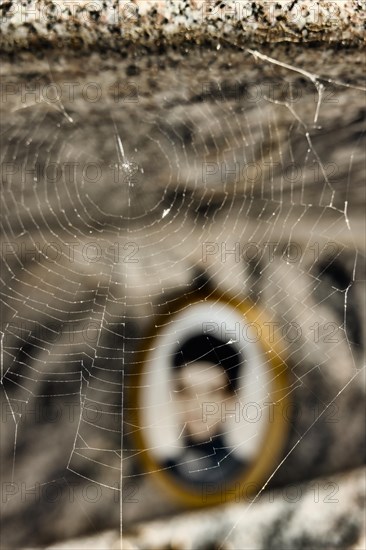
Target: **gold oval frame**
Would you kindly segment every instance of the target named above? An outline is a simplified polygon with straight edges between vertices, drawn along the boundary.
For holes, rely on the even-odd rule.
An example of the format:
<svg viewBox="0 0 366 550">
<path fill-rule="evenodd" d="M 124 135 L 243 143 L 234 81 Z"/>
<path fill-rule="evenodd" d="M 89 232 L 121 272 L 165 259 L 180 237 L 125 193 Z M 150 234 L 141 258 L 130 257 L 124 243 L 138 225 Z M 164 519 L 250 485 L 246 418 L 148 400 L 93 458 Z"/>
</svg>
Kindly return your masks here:
<svg viewBox="0 0 366 550">
<path fill-rule="evenodd" d="M 260 490 L 279 464 L 283 452 L 289 429 L 289 423 L 287 418 L 290 401 L 288 397 L 289 389 L 289 381 L 288 368 L 282 358 L 284 354 L 280 341 L 270 342 L 268 338 L 263 337 L 265 323 L 269 322 L 264 313 L 247 299 L 241 300 L 216 292 L 205 292 L 198 290 L 174 298 L 161 307 L 162 311 L 155 317 L 155 322 L 148 335 L 144 340 L 144 349 L 138 352 L 137 358 L 138 372 L 133 375 L 137 377 L 137 384 L 130 386 L 131 397 L 129 403 L 137 406 L 130 415 L 130 421 L 136 428 L 132 436 L 137 445 L 139 459 L 146 471 L 143 475 L 152 475 L 160 485 L 164 489 L 180 503 L 188 507 L 207 507 L 241 499 L 245 488 L 244 500 L 248 500 L 252 494 Z M 221 490 L 211 494 L 204 500 L 201 492 L 193 491 L 168 473 L 169 469 L 163 467 L 151 456 L 144 439 L 140 422 L 139 393 L 145 362 L 159 335 L 162 326 L 170 319 L 177 315 L 187 307 L 204 302 L 222 302 L 232 307 L 242 313 L 245 319 L 260 326 L 262 335 L 257 344 L 261 346 L 264 353 L 269 356 L 269 371 L 275 374 L 271 381 L 272 385 L 268 399 L 273 401 L 275 405 L 272 419 L 264 435 L 255 459 L 244 471 L 242 475 L 233 480 L 226 486 L 224 496 Z"/>
</svg>

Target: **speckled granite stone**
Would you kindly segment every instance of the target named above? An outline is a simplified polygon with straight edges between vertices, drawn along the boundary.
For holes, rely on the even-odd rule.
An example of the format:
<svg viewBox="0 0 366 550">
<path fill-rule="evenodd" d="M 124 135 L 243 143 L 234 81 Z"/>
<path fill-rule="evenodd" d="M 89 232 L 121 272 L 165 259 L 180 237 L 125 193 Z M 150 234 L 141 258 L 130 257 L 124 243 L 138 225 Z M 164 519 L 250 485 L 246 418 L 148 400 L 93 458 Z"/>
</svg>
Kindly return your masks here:
<svg viewBox="0 0 366 550">
<path fill-rule="evenodd" d="M 20 48 L 58 47 L 110 49 L 118 50 L 121 46 L 131 41 L 146 45 L 161 47 L 163 43 L 186 41 L 199 42 L 213 40 L 217 44 L 250 42 L 307 41 L 338 42 L 350 44 L 365 43 L 366 4 L 364 0 L 310 1 L 286 0 L 249 2 L 234 0 L 168 0 L 164 1 L 150 0 L 132 0 L 128 2 L 119 2 L 115 0 L 75 1 L 29 0 L 25 2 L 10 1 L 1 3 L 2 17 L 1 48 L 8 51 Z"/>
<path fill-rule="evenodd" d="M 364 550 L 365 534 L 365 502 L 366 472 L 364 468 L 337 477 L 316 479 L 307 484 L 288 486 L 274 492 L 264 492 L 255 503 L 239 503 L 210 511 L 186 514 L 172 518 L 145 524 L 138 527 L 135 535 L 130 536 L 126 535 L 121 542 L 117 531 L 109 531 L 95 536 L 52 545 L 46 550 L 117 550 L 121 549 L 162 550 L 199 550 L 209 549 L 236 550 L 291 550 L 296 549 L 321 550 L 333 550 L 337 549 Z"/>
</svg>

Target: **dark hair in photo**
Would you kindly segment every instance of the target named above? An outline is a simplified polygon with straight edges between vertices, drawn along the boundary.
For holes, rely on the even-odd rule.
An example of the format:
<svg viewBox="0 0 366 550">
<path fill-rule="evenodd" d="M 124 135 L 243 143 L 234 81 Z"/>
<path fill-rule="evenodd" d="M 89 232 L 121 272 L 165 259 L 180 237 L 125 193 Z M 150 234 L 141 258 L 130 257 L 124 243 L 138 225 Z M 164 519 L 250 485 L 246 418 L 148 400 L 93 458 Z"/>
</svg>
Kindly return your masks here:
<svg viewBox="0 0 366 550">
<path fill-rule="evenodd" d="M 224 369 L 231 387 L 234 392 L 238 386 L 239 371 L 242 361 L 242 357 L 238 350 L 233 346 L 211 335 L 204 334 L 200 334 L 188 339 L 181 345 L 175 354 L 173 360 L 174 367 L 183 367 L 198 361 L 206 361 L 215 365 L 218 364 Z"/>
</svg>

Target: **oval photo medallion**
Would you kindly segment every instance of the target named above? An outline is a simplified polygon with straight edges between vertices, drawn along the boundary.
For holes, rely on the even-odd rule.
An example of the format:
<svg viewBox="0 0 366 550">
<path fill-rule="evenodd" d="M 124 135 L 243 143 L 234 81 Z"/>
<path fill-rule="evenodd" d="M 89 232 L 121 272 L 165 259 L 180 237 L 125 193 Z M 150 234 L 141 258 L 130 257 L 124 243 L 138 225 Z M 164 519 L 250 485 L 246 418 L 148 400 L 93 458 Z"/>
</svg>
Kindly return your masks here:
<svg viewBox="0 0 366 550">
<path fill-rule="evenodd" d="M 288 405 L 286 396 L 289 390 L 285 364 L 263 314 L 248 301 L 238 302 L 227 296 L 207 295 L 198 292 L 170 303 L 169 311 L 158 316 L 152 333 L 144 342 L 144 348 L 141 353 L 140 370 L 134 389 L 134 404 L 136 413 L 138 450 L 149 473 L 154 474 L 175 497 L 191 505 L 204 506 L 248 497 L 252 493 L 257 492 L 276 468 L 280 460 L 287 432 L 285 409 Z"/>
</svg>

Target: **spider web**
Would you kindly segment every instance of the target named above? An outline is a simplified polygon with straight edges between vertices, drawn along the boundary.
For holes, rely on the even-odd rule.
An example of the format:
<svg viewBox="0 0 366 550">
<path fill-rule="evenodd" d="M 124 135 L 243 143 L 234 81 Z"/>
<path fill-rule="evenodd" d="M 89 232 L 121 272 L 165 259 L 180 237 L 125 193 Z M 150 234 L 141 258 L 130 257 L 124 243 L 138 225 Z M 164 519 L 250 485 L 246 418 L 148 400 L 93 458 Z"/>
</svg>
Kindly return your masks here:
<svg viewBox="0 0 366 550">
<path fill-rule="evenodd" d="M 339 410 L 344 414 L 359 387 L 362 314 L 359 309 L 364 248 L 360 207 L 364 203 L 362 145 L 365 88 L 357 75 L 349 76 L 347 51 L 337 65 L 314 73 L 313 66 L 324 68 L 320 59 L 288 61 L 292 54 L 279 47 L 277 52 L 217 47 L 217 52 L 178 52 L 109 61 L 92 55 L 82 68 L 77 60 L 50 57 L 31 67 L 26 85 L 21 74 L 28 59 L 12 70 L 6 90 L 6 112 L 2 118 L 3 165 L 1 373 L 5 405 L 9 419 L 6 429 L 7 475 L 11 477 L 9 505 L 18 498 L 22 479 L 28 491 L 60 481 L 70 487 L 69 474 L 108 493 L 95 493 L 114 505 L 118 494 L 120 530 L 146 513 L 141 500 L 151 501 L 155 498 L 154 474 L 137 461 L 143 452 L 134 438 L 137 431 L 155 427 L 148 422 L 154 406 L 143 401 L 158 391 L 159 379 L 139 377 L 140 359 L 159 349 L 159 336 L 151 343 L 151 333 L 166 334 L 170 347 L 166 353 L 170 361 L 184 342 L 184 333 L 178 333 L 171 314 L 184 315 L 200 291 L 222 312 L 216 293 L 227 295 L 238 304 L 248 297 L 255 311 L 267 311 L 268 337 L 280 341 L 281 355 L 291 374 L 284 392 L 302 412 L 292 426 L 287 448 L 257 489 L 249 507 L 276 475 L 280 483 L 300 480 L 304 469 L 314 475 L 350 465 L 339 442 Z M 234 391 L 238 403 L 255 402 L 263 415 L 280 402 L 268 389 L 278 373 L 266 372 L 272 360 L 269 354 L 263 356 L 260 382 L 242 380 Z M 171 407 L 174 397 L 170 393 L 161 404 L 171 412 L 159 428 L 174 430 L 173 441 L 182 442 L 187 425 Z M 243 438 L 211 466 L 187 466 L 191 474 L 218 468 L 243 446 Z M 225 334 L 215 353 L 227 342 L 238 352 L 249 353 L 247 340 Z M 323 463 L 316 462 L 308 448 L 325 448 L 320 441 L 325 430 L 332 431 Z M 358 449 L 364 430 L 347 436 L 349 448 Z M 93 524 L 98 524 L 79 494 L 78 505 Z M 205 442 L 212 443 L 206 458 L 217 453 L 209 431 Z M 322 422 L 335 409 L 336 421 L 333 425 Z M 258 423 L 244 442 L 261 434 Z M 142 427 L 136 421 L 136 410 L 144 412 Z M 188 406 L 201 410 L 202 399 L 197 389 L 197 404 Z M 174 467 L 161 465 L 154 469 L 167 472 Z M 176 297 L 186 298 L 176 309 Z M 153 444 L 145 450 L 156 455 Z M 186 466 L 192 458 L 181 459 Z M 173 506 L 167 498 L 166 510 Z"/>
</svg>

